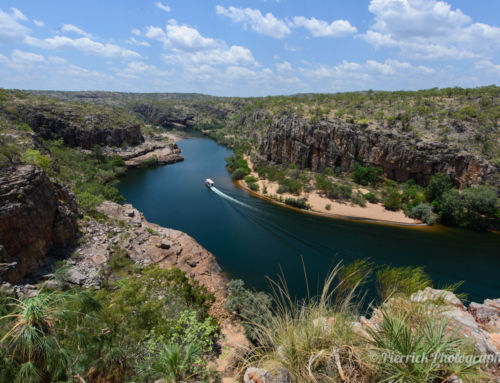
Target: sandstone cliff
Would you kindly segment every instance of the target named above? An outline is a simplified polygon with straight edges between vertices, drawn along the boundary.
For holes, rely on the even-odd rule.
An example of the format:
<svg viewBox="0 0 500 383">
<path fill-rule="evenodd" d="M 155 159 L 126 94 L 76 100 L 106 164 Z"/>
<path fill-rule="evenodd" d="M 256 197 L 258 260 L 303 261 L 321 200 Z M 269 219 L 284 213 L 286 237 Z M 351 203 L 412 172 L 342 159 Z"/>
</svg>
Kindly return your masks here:
<svg viewBox="0 0 500 383">
<path fill-rule="evenodd" d="M 265 119 L 267 121 L 265 129 L 253 130 L 252 135 L 261 158 L 269 162 L 281 164 L 294 164 L 300 167 L 305 167 L 317 172 L 322 172 L 328 167 L 333 169 L 338 167 L 347 172 L 355 162 L 381 167 L 387 177 L 399 181 L 405 181 L 412 178 L 421 185 L 426 185 L 433 173 L 440 172 L 449 174 L 456 185 L 461 187 L 473 184 L 484 183 L 496 184 L 500 181 L 494 175 L 499 173 L 498 167 L 490 164 L 473 155 L 453 149 L 444 144 L 432 142 L 423 142 L 413 143 L 408 140 L 375 130 L 362 125 L 333 120 L 322 120 L 315 123 L 287 114 L 272 118 L 265 113 L 256 113 L 240 122 L 246 126 L 262 126 Z"/>
<path fill-rule="evenodd" d="M 51 248 L 55 246 L 68 244 L 73 238 L 77 231 L 77 208 L 75 198 L 66 188 L 53 184 L 42 170 L 32 165 L 18 165 L 3 170 L 0 174 L 0 279 L 15 283 L 19 281 L 30 272 L 38 268 L 40 263 Z"/>
<path fill-rule="evenodd" d="M 80 147 L 89 149 L 96 145 L 105 146 L 119 146 L 123 144 L 132 145 L 136 145 L 144 141 L 139 124 L 128 124 L 111 127 L 103 127 L 102 118 L 98 117 L 87 116 L 83 121 L 78 121 L 76 116 L 67 113 L 59 115 L 51 115 L 46 113 L 42 110 L 34 110 L 23 113 L 23 119 L 42 139 L 57 139 L 62 138 L 67 145 Z"/>
</svg>

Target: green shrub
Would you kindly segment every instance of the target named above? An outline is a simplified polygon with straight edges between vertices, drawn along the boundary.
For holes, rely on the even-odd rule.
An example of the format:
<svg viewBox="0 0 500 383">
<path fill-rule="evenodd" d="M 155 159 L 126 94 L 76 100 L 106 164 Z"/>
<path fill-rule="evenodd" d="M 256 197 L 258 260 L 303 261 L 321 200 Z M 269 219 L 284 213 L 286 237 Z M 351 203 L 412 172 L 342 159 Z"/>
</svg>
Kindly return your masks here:
<svg viewBox="0 0 500 383">
<path fill-rule="evenodd" d="M 390 189 L 392 190 L 389 190 L 385 193 L 383 202 L 384 206 L 387 210 L 393 211 L 397 211 L 401 209 L 401 203 L 402 197 L 400 193 L 395 189 Z"/>
<path fill-rule="evenodd" d="M 258 331 L 255 327 L 264 325 L 271 314 L 271 297 L 262 292 L 255 292 L 245 288 L 244 282 L 241 280 L 231 280 L 228 285 L 229 292 L 229 296 L 225 303 L 225 307 L 229 312 L 234 314 L 243 320 L 243 324 L 247 336 L 249 340 L 255 343 L 258 341 L 257 335 Z"/>
<path fill-rule="evenodd" d="M 436 218 L 434 214 L 432 212 L 432 206 L 427 203 L 422 203 L 424 202 L 420 203 L 416 206 L 411 209 L 410 217 L 413 218 L 418 219 L 424 222 L 428 225 L 432 225 L 434 222 Z"/>
<path fill-rule="evenodd" d="M 251 182 L 246 184 L 248 185 L 248 187 L 253 191 L 258 192 L 259 190 L 259 185 L 257 183 Z"/>
<path fill-rule="evenodd" d="M 235 180 L 240 180 L 244 178 L 246 174 L 245 170 L 241 168 L 238 168 L 234 170 L 232 174 L 232 179 Z"/>
<path fill-rule="evenodd" d="M 362 166 L 358 163 L 354 163 L 351 168 L 351 175 L 354 181 L 355 182 L 361 185 L 368 185 L 370 184 L 375 185 L 381 181 L 381 177 L 383 173 L 382 168 L 378 167 L 373 167 L 370 165 Z"/>
<path fill-rule="evenodd" d="M 362 193 L 358 191 L 359 192 L 354 193 L 351 198 L 352 203 L 359 205 L 363 207 L 366 207 L 366 201 L 363 194 Z"/>
<path fill-rule="evenodd" d="M 330 211 L 332 206 L 330 205 L 332 204 L 326 204 L 325 207 L 326 210 Z"/>
<path fill-rule="evenodd" d="M 495 190 L 487 186 L 477 186 L 465 189 L 461 192 L 453 189 L 443 194 L 439 212 L 440 219 L 444 224 L 453 225 L 479 230 L 485 230 L 489 228 L 494 228 L 499 226 L 500 219 L 499 208 L 499 200 Z"/>
<path fill-rule="evenodd" d="M 379 201 L 376 195 L 377 194 L 371 193 L 373 192 L 369 192 L 365 194 L 364 193 L 364 198 L 371 203 L 378 203 Z"/>
<path fill-rule="evenodd" d="M 425 195 L 428 201 L 432 202 L 433 201 L 438 201 L 442 198 L 443 194 L 447 192 L 452 189 L 452 185 L 451 180 L 449 176 L 441 173 L 437 173 L 432 175 L 428 185 L 425 190 Z"/>
<path fill-rule="evenodd" d="M 284 178 L 279 180 L 279 187 L 277 192 L 280 194 L 285 193 L 291 193 L 296 195 L 300 194 L 303 188 L 303 186 L 300 180 L 292 178 L 288 178 L 286 177 Z"/>
<path fill-rule="evenodd" d="M 158 162 L 158 160 L 156 156 L 154 155 L 142 161 L 140 165 L 142 167 L 148 167 L 156 165 Z"/>
<path fill-rule="evenodd" d="M 244 181 L 248 183 L 254 183 L 258 181 L 259 180 L 255 177 L 251 175 L 248 175 L 244 177 Z"/>
<path fill-rule="evenodd" d="M 301 209 L 302 209 L 306 210 L 311 208 L 309 204 L 307 203 L 305 199 L 286 198 L 284 202 L 287 205 Z"/>
<path fill-rule="evenodd" d="M 26 163 L 36 165 L 47 171 L 50 168 L 51 164 L 51 160 L 48 156 L 44 155 L 41 154 L 39 150 L 29 149 L 22 154 L 22 160 Z"/>
</svg>

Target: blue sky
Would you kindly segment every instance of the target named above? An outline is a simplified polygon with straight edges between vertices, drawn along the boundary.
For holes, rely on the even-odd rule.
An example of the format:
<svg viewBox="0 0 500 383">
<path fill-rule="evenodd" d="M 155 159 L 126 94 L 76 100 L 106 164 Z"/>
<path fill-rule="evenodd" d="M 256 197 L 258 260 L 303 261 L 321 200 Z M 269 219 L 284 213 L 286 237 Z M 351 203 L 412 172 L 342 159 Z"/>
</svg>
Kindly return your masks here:
<svg viewBox="0 0 500 383">
<path fill-rule="evenodd" d="M 403 0 L 168 0 L 87 0 L 83 1 L 69 0 L 1 0 L 0 5 L 0 86 L 7 88 L 75 90 L 105 90 L 139 92 L 194 92 L 227 96 L 259 96 L 308 92 L 333 92 L 370 89 L 392 90 L 455 86 L 470 87 L 500 83 L 500 0 L 471 1 Z"/>
</svg>

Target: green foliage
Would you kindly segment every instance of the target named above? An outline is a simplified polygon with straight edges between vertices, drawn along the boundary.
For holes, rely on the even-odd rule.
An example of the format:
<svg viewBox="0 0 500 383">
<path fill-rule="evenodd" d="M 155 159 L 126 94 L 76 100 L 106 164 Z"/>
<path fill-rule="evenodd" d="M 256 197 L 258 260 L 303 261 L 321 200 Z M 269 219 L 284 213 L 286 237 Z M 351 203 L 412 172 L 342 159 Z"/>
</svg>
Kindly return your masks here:
<svg viewBox="0 0 500 383">
<path fill-rule="evenodd" d="M 263 292 L 255 292 L 245 288 L 244 282 L 241 280 L 231 280 L 228 285 L 229 292 L 229 296 L 224 307 L 231 313 L 242 319 L 246 334 L 249 340 L 255 343 L 259 340 L 257 336 L 258 330 L 254 327 L 264 325 L 270 314 L 271 302 L 271 297 Z"/>
<path fill-rule="evenodd" d="M 369 192 L 365 194 L 364 195 L 364 196 L 367 201 L 371 203 L 378 203 L 379 201 L 375 193 Z"/>
<path fill-rule="evenodd" d="M 20 160 L 20 155 L 19 150 L 16 146 L 14 141 L 11 137 L 0 135 L 0 167 L 13 164 Z"/>
<path fill-rule="evenodd" d="M 248 175 L 244 177 L 244 181 L 248 183 L 254 183 L 258 181 L 259 180 L 255 177 L 251 175 Z"/>
<path fill-rule="evenodd" d="M 465 189 L 461 192 L 453 189 L 444 194 L 438 211 L 441 221 L 446 224 L 459 226 L 476 230 L 485 230 L 491 228 L 499 227 L 500 221 L 499 208 L 499 199 L 497 194 L 491 187 L 485 186 L 477 186 Z"/>
<path fill-rule="evenodd" d="M 77 294 L 63 293 L 65 294 L 47 293 L 41 292 L 38 296 L 20 301 L 13 301 L 11 314 L 0 318 L 1 329 L 0 375 L 2 381 L 33 382 L 57 381 L 69 378 L 71 364 L 77 360 L 78 354 L 71 346 L 80 347 L 84 345 L 79 337 L 79 324 L 91 313 L 99 309 L 99 304 L 85 293 Z M 76 331 L 67 335 L 67 342 L 61 342 L 65 326 L 73 326 Z"/>
<path fill-rule="evenodd" d="M 422 221 L 428 225 L 432 225 L 437 217 L 432 213 L 432 207 L 431 205 L 427 203 L 422 202 L 417 205 L 411 209 L 410 216 L 412 218 L 418 219 Z"/>
<path fill-rule="evenodd" d="M 432 282 L 429 276 L 425 272 L 423 267 L 397 267 L 385 266 L 376 272 L 377 287 L 377 291 L 381 299 L 384 300 L 396 294 L 401 294 L 408 296 L 417 291 L 422 290 L 427 287 L 432 287 Z"/>
<path fill-rule="evenodd" d="M 154 155 L 149 158 L 142 161 L 141 163 L 141 167 L 150 167 L 156 165 L 158 161 L 157 157 Z"/>
<path fill-rule="evenodd" d="M 178 366 L 177 373 L 204 378 L 207 362 L 214 353 L 214 343 L 218 336 L 218 327 L 215 320 L 208 315 L 207 311 L 214 299 L 205 289 L 186 277 L 179 269 L 165 270 L 151 265 L 135 275 L 130 268 L 125 279 L 117 279 L 117 272 L 111 275 L 102 289 L 97 292 L 74 290 L 63 293 L 42 292 L 36 297 L 14 302 L 0 321 L 0 381 L 37 382 L 67 381 L 74 375 L 87 376 L 89 381 L 124 381 L 149 382 L 162 377 L 171 378 L 172 367 Z M 169 358 L 165 349 L 176 343 L 181 349 L 176 363 L 168 364 Z M 3 303 L 0 308 L 5 313 Z"/>
<path fill-rule="evenodd" d="M 316 174 L 315 178 L 316 188 L 325 193 L 328 198 L 333 199 L 347 199 L 351 198 L 352 194 L 352 188 L 347 185 L 342 185 L 335 183 L 327 178 L 327 177 L 321 174 Z"/>
<path fill-rule="evenodd" d="M 358 205 L 363 206 L 361 207 L 366 207 L 366 199 L 365 199 L 363 194 L 359 191 L 355 193 L 354 193 L 351 198 L 351 202 Z"/>
<path fill-rule="evenodd" d="M 449 176 L 441 173 L 437 173 L 432 175 L 428 185 L 425 190 L 425 195 L 428 201 L 432 202 L 433 201 L 440 201 L 444 193 L 445 193 L 452 189 L 452 185 L 451 180 Z"/>
<path fill-rule="evenodd" d="M 286 203 L 284 204 L 297 208 L 307 210 L 311 208 L 309 204 L 307 203 L 305 199 L 286 198 L 284 202 Z"/>
<path fill-rule="evenodd" d="M 180 314 L 175 322 L 170 329 L 172 332 L 171 338 L 174 342 L 185 345 L 193 345 L 203 353 L 207 353 L 211 352 L 218 336 L 219 330 L 217 323 L 212 317 L 206 316 L 204 318 L 199 315 L 197 311 L 184 310 Z"/>
<path fill-rule="evenodd" d="M 227 166 L 228 170 L 232 173 L 234 173 L 238 168 L 243 173 L 242 177 L 237 179 L 242 179 L 244 176 L 249 174 L 250 173 L 250 169 L 247 162 L 243 157 L 241 154 L 236 154 L 236 153 L 226 158 Z"/>
<path fill-rule="evenodd" d="M 470 383 L 480 381 L 482 376 L 478 365 L 473 363 L 469 364 L 464 357 L 474 355 L 473 349 L 467 341 L 446 330 L 447 322 L 442 319 L 438 319 L 436 314 L 429 314 L 425 321 L 419 322 L 412 321 L 407 314 L 388 310 L 384 310 L 381 324 L 375 329 L 368 329 L 374 352 L 373 358 L 380 364 L 381 381 L 406 383 L 437 382 L 444 382 L 452 375 L 456 375 L 458 379 Z M 442 363 L 439 358 L 443 357 L 461 356 L 465 360 L 452 363 Z"/>
<path fill-rule="evenodd" d="M 386 191 L 385 190 L 383 202 L 384 206 L 387 210 L 393 211 L 397 211 L 401 209 L 402 201 L 402 197 L 398 190 L 392 188 Z"/>
<path fill-rule="evenodd" d="M 358 163 L 354 163 L 351 168 L 351 174 L 353 181 L 361 185 L 374 185 L 378 184 L 381 180 L 381 175 L 382 177 L 383 172 L 382 168 L 377 167 L 373 167 L 370 165 L 362 166 Z"/>
<path fill-rule="evenodd" d="M 279 181 L 279 186 L 277 191 L 279 194 L 286 193 L 291 193 L 299 196 L 303 188 L 303 185 L 299 179 L 285 177 L 281 179 Z"/>
<path fill-rule="evenodd" d="M 232 173 L 232 176 L 233 180 L 240 180 L 244 178 L 247 173 L 246 173 L 244 169 L 240 168 L 236 168 Z"/>
<path fill-rule="evenodd" d="M 40 167 L 45 170 L 49 169 L 51 165 L 51 160 L 48 156 L 44 155 L 41 154 L 39 150 L 29 149 L 22 154 L 22 160 L 26 163 L 36 165 Z"/>
<path fill-rule="evenodd" d="M 46 141 L 45 144 L 48 148 L 53 165 L 50 169 L 49 174 L 60 182 L 71 187 L 77 198 L 79 205 L 86 214 L 94 215 L 96 207 L 106 199 L 111 201 L 120 202 L 124 200 L 117 188 L 113 186 L 114 180 L 124 172 L 124 163 L 121 157 L 115 156 L 99 159 L 93 157 L 102 158 L 96 150 L 94 150 L 93 156 L 87 154 L 64 146 L 61 140 L 57 141 Z"/>
<path fill-rule="evenodd" d="M 259 185 L 257 183 L 253 182 L 249 182 L 248 184 L 247 182 L 248 187 L 253 191 L 258 192 L 259 190 Z"/>
<path fill-rule="evenodd" d="M 369 259 L 358 259 L 351 263 L 340 267 L 338 273 L 338 283 L 336 287 L 335 302 L 337 303 L 351 300 L 350 294 L 354 294 L 367 284 L 374 269 L 374 263 Z"/>
</svg>

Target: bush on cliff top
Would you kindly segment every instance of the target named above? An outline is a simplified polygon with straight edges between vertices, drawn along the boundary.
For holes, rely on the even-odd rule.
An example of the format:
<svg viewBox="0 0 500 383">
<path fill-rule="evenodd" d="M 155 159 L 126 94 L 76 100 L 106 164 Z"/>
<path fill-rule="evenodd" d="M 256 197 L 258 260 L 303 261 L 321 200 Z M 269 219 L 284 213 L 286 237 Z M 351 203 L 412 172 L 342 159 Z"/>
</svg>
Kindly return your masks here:
<svg viewBox="0 0 500 383">
<path fill-rule="evenodd" d="M 65 293 L 51 292 L 42 292 L 37 297 L 25 299 L 7 307 L 9 315 L 0 318 L 0 381 L 40 382 L 69 380 L 73 376 L 80 375 L 91 381 L 125 381 L 150 382 L 166 376 L 166 371 L 153 368 L 165 359 L 165 348 L 175 344 L 183 348 L 194 348 L 198 351 L 192 360 L 189 371 L 201 380 L 206 376 L 206 363 L 214 354 L 213 346 L 218 334 L 218 328 L 215 320 L 209 316 L 207 311 L 214 297 L 206 293 L 206 289 L 189 279 L 178 269 L 167 270 L 151 266 L 146 268 L 139 274 L 131 273 L 124 279 L 109 279 L 107 286 L 95 293 L 76 289 Z"/>
</svg>

